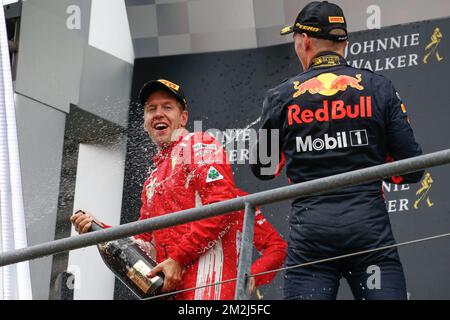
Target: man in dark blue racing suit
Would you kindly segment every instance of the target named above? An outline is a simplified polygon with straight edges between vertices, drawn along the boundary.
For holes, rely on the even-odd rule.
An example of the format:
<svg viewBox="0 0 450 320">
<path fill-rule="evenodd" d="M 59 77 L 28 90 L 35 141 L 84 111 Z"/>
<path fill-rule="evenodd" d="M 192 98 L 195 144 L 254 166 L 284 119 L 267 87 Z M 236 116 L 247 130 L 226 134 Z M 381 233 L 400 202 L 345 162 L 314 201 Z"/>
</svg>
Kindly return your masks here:
<svg viewBox="0 0 450 320">
<path fill-rule="evenodd" d="M 268 91 L 263 107 L 261 119 L 262 129 L 279 130 L 279 140 L 268 139 L 265 145 L 261 139 L 254 151 L 263 147 L 272 152 L 280 152 L 279 170 L 285 162 L 290 183 L 298 183 L 385 163 L 387 159 L 398 160 L 420 155 L 422 151 L 415 139 L 406 113 L 406 109 L 392 83 L 387 79 L 368 70 L 350 67 L 343 58 L 347 37 L 346 22 L 342 10 L 336 5 L 325 1 L 309 3 L 299 14 L 293 26 L 284 28 L 282 34 L 294 33 L 295 49 L 305 71 Z M 290 266 L 374 248 L 395 244 L 380 181 L 328 192 L 320 195 L 297 199 L 292 203 L 287 263 Z M 406 286 L 402 265 L 396 248 L 390 249 L 290 270 L 286 272 L 284 294 L 286 299 L 336 299 L 340 278 L 346 278 L 356 299 L 406 299 Z M 269 166 L 258 158 L 258 163 L 252 165 L 252 170 L 256 176 L 264 180 L 273 178 L 277 172 L 262 172 Z M 423 172 L 418 172 L 393 178 L 393 183 L 414 183 L 420 181 Z"/>
</svg>

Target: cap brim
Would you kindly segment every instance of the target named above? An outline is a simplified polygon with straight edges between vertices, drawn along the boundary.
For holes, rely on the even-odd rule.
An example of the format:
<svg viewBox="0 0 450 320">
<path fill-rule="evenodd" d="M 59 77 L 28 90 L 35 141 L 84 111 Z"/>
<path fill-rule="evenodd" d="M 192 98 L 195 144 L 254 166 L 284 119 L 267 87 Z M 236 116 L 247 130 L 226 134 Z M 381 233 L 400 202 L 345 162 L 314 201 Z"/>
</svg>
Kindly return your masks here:
<svg viewBox="0 0 450 320">
<path fill-rule="evenodd" d="M 293 29 L 295 28 L 292 26 L 287 26 L 285 27 L 280 31 L 280 35 L 286 35 L 291 33 L 295 31 Z"/>
<path fill-rule="evenodd" d="M 176 91 L 162 83 L 157 80 L 152 80 L 154 81 L 147 82 L 141 89 L 138 95 L 139 99 L 140 103 L 141 101 L 142 106 L 144 106 L 148 98 L 153 92 L 161 90 L 168 92 L 174 95 L 178 100 L 183 101 L 183 99 Z"/>
</svg>

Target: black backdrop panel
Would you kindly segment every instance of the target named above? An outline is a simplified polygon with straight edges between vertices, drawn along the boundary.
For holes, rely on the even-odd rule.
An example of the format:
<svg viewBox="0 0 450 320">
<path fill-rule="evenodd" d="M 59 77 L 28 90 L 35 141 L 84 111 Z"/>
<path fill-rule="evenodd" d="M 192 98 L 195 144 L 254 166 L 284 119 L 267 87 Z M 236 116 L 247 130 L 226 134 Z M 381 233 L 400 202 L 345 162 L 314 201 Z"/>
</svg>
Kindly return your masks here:
<svg viewBox="0 0 450 320">
<path fill-rule="evenodd" d="M 292 43 L 264 48 L 224 52 L 139 59 L 135 61 L 129 120 L 129 132 L 124 191 L 122 223 L 136 220 L 139 214 L 141 189 L 146 177 L 148 167 L 155 150 L 142 128 L 142 111 L 137 104 L 137 94 L 140 87 L 150 79 L 165 78 L 183 85 L 189 104 L 189 130 L 194 131 L 194 121 L 201 121 L 203 131 L 213 128 L 223 131 L 248 127 L 256 121 L 260 114 L 262 101 L 266 91 L 280 82 L 302 71 L 294 52 Z M 405 102 L 417 138 L 426 153 L 448 148 L 450 111 L 448 83 L 450 54 L 449 41 L 450 19 L 441 19 L 351 34 L 347 59 L 351 64 L 373 69 L 391 79 Z M 450 201 L 448 194 L 450 171 L 449 166 L 429 169 L 430 177 L 429 183 L 410 185 L 400 188 L 390 185 L 383 186 L 395 235 L 398 242 L 450 232 Z M 407 277 L 408 291 L 412 299 L 450 299 L 450 276 L 448 272 L 450 264 L 450 238 L 399 248 Z M 236 184 L 251 193 L 286 185 L 287 180 L 284 174 L 271 182 L 259 182 L 251 173 L 248 164 L 233 164 Z M 268 219 L 285 238 L 288 233 L 289 202 L 263 206 L 263 211 Z M 272 284 L 260 289 L 266 299 L 282 299 L 283 273 L 280 273 Z M 131 298 L 123 287 L 116 283 L 116 299 Z M 353 297 L 345 283 L 338 297 L 346 299 Z M 440 41 L 433 46 L 432 37 L 437 27 L 441 33 Z M 425 64 L 423 59 L 428 52 L 429 56 Z"/>
</svg>

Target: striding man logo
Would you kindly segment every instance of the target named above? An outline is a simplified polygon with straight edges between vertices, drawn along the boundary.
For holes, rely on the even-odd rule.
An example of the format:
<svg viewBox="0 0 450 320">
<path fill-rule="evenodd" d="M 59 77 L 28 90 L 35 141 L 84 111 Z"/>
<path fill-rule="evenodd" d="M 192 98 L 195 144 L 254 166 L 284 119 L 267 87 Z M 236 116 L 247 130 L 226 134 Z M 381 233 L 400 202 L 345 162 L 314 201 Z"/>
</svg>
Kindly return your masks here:
<svg viewBox="0 0 450 320">
<path fill-rule="evenodd" d="M 438 48 L 443 36 L 440 30 L 440 28 L 436 27 L 433 34 L 431 37 L 431 41 L 425 48 L 426 53 L 423 60 L 424 64 L 427 64 L 430 57 L 432 56 L 436 57 L 436 61 L 440 62 L 445 58 L 441 56 L 440 55 L 438 49 Z"/>
<path fill-rule="evenodd" d="M 431 188 L 433 181 L 432 177 L 431 177 L 430 173 L 427 172 L 424 176 L 421 182 L 421 187 L 418 191 L 417 189 L 416 195 L 420 197 L 415 201 L 413 205 L 415 209 L 418 209 L 420 203 L 424 201 L 425 200 L 428 207 L 432 207 L 434 204 L 430 199 L 429 192 Z"/>
</svg>

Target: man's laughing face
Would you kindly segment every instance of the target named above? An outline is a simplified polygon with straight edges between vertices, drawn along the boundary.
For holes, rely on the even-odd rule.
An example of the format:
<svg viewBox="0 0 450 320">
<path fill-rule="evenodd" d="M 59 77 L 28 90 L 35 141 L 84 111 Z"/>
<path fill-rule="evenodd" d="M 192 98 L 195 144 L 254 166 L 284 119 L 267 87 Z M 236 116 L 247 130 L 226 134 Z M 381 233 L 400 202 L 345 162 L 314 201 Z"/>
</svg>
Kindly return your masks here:
<svg viewBox="0 0 450 320">
<path fill-rule="evenodd" d="M 177 139 L 177 135 L 178 129 L 181 129 L 186 126 L 188 116 L 188 112 L 184 110 L 182 104 L 171 94 L 165 91 L 154 91 L 148 98 L 144 108 L 144 128 L 154 143 L 156 143 L 159 148 L 163 148 Z"/>
</svg>

